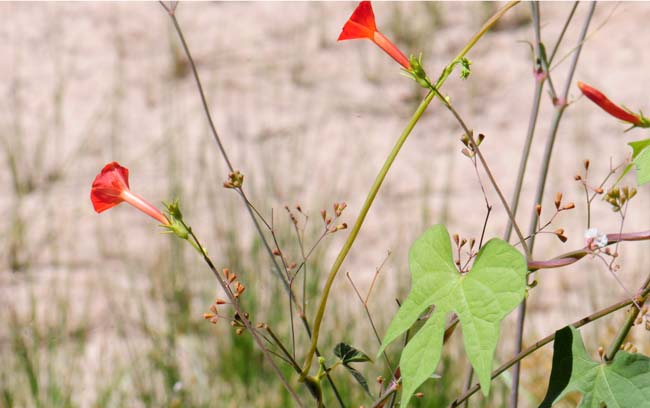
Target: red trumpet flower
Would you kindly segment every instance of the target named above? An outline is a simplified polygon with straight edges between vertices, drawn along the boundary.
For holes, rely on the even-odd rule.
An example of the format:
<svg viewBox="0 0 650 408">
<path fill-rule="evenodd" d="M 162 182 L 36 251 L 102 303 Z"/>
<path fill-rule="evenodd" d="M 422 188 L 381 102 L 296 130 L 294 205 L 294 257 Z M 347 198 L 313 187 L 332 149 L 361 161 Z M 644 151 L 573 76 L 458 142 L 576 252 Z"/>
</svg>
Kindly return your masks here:
<svg viewBox="0 0 650 408">
<path fill-rule="evenodd" d="M 361 39 L 366 38 L 372 41 L 381 48 L 408 71 L 412 70 L 409 60 L 393 43 L 377 30 L 373 10 L 370 1 L 361 1 L 349 19 L 344 26 L 340 35 L 338 41 L 353 39 Z"/>
<path fill-rule="evenodd" d="M 92 185 L 90 197 L 94 208 L 98 214 L 117 205 L 124 201 L 160 222 L 163 225 L 169 226 L 170 222 L 160 211 L 141 197 L 130 191 L 128 179 L 128 169 L 119 165 L 117 162 L 111 162 L 106 165 L 96 177 Z"/>
<path fill-rule="evenodd" d="M 645 127 L 650 126 L 650 124 L 647 119 L 640 115 L 631 112 L 617 105 L 607 98 L 602 92 L 580 81 L 577 84 L 583 94 L 602 109 L 611 115 L 623 121 L 633 124 L 634 126 Z"/>
</svg>

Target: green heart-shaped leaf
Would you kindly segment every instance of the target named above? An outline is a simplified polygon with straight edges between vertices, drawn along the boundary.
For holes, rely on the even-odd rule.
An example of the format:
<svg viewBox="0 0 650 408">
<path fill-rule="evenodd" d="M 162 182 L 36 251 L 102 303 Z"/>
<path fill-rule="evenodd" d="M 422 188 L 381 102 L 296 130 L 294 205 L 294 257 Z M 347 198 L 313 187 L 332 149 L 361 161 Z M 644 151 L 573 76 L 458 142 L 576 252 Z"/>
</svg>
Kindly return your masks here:
<svg viewBox="0 0 650 408">
<path fill-rule="evenodd" d="M 633 165 L 636 166 L 637 172 L 637 181 L 638 185 L 642 185 L 646 183 L 650 182 L 650 139 L 646 139 L 628 143 L 628 145 L 632 147 L 633 152 L 632 157 L 632 163 L 627 166 L 619 177 L 615 184 L 616 184 L 632 169 Z"/>
<path fill-rule="evenodd" d="M 454 264 L 449 236 L 445 226 L 437 225 L 428 230 L 413 243 L 409 255 L 412 278 L 411 291 L 391 323 L 384 338 L 379 353 L 413 324 L 427 308 L 435 304 L 435 309 L 425 324 L 404 348 L 400 362 L 403 383 L 402 404 L 406 405 L 414 392 L 432 373 L 440 359 L 445 320 L 449 313 L 457 313 L 462 327 L 465 347 L 468 357 L 478 376 L 484 394 L 488 395 L 490 387 L 490 376 L 494 354 L 499 335 L 500 321 L 521 302 L 525 294 L 527 265 L 522 254 L 503 240 L 491 239 L 479 252 L 471 271 L 465 275 L 461 275 Z"/>
<path fill-rule="evenodd" d="M 618 351 L 612 362 L 601 362 L 593 361 L 587 353 L 579 331 L 572 326 L 573 340 L 572 347 L 573 361 L 571 378 L 568 385 L 556 401 L 560 399 L 569 392 L 578 391 L 584 395 L 579 407 L 592 408 L 598 408 L 604 405 L 610 408 L 641 407 L 650 408 L 650 358 L 640 354 L 631 354 L 624 351 Z"/>
</svg>

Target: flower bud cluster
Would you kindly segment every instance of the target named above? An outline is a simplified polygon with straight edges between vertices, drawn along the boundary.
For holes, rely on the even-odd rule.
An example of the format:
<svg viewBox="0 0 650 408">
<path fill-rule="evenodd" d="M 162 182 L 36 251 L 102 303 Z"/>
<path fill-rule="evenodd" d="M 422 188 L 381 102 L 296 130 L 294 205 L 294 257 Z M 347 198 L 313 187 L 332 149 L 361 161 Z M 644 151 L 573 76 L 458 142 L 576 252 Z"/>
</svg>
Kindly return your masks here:
<svg viewBox="0 0 650 408">
<path fill-rule="evenodd" d="M 612 205 L 612 210 L 615 212 L 620 212 L 623 206 L 637 194 L 636 188 L 632 187 L 625 186 L 620 188 L 616 187 L 609 189 L 603 199 L 607 202 Z"/>
</svg>

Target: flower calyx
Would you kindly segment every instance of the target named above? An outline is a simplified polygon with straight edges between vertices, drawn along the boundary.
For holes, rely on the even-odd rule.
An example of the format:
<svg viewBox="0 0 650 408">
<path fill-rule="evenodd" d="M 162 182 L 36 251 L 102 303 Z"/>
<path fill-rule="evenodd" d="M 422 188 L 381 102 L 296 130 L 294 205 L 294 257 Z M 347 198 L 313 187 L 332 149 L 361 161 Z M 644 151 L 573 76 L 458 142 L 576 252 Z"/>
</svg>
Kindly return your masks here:
<svg viewBox="0 0 650 408">
<path fill-rule="evenodd" d="M 166 210 L 166 217 L 169 221 L 169 225 L 163 225 L 165 232 L 173 234 L 179 238 L 187 241 L 202 255 L 206 255 L 207 251 L 197 243 L 192 233 L 191 227 L 187 226 L 183 220 L 183 215 L 181 211 L 178 198 L 170 203 L 162 202 Z"/>
</svg>

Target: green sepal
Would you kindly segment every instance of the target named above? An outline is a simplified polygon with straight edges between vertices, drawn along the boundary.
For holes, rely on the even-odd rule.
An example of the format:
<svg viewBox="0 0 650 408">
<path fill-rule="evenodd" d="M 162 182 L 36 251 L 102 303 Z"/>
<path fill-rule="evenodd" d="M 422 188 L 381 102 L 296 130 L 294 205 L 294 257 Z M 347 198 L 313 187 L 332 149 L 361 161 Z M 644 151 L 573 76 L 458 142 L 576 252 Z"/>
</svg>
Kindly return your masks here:
<svg viewBox="0 0 650 408">
<path fill-rule="evenodd" d="M 187 241 L 202 255 L 206 255 L 207 251 L 202 247 L 197 244 L 192 236 L 192 229 L 184 223 L 183 218 L 178 199 L 173 200 L 170 204 L 163 202 L 166 212 L 166 216 L 169 221 L 169 225 L 162 225 L 166 232 L 171 233 L 182 239 Z"/>
<path fill-rule="evenodd" d="M 422 53 L 420 53 L 418 57 L 411 55 L 409 59 L 409 62 L 411 66 L 411 70 L 403 70 L 403 75 L 413 80 L 417 83 L 424 88 L 430 89 L 433 87 L 423 68 L 422 63 Z"/>
</svg>

